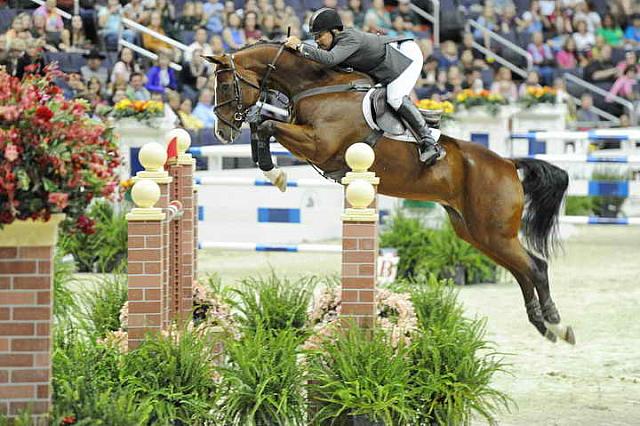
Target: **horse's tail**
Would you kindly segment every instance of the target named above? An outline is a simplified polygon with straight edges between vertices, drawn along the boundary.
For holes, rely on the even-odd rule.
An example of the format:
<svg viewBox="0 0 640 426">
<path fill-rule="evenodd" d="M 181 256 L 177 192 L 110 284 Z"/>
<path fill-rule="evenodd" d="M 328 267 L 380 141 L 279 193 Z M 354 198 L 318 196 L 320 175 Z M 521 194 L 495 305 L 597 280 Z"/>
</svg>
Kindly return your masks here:
<svg viewBox="0 0 640 426">
<path fill-rule="evenodd" d="M 516 167 L 522 171 L 524 175 L 522 183 L 526 199 L 525 212 L 522 222 L 522 230 L 528 246 L 547 258 L 559 247 L 558 228 L 558 222 L 561 204 L 568 187 L 569 180 L 566 172 L 558 167 L 542 160 L 521 158 L 514 160 Z"/>
</svg>

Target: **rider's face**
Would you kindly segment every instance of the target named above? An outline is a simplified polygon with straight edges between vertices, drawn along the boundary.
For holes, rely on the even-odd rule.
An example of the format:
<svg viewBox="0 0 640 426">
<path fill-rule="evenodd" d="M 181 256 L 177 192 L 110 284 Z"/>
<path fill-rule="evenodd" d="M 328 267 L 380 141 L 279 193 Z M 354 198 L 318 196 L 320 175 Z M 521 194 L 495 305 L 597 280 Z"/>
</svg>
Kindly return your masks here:
<svg viewBox="0 0 640 426">
<path fill-rule="evenodd" d="M 331 47 L 333 40 L 333 34 L 329 31 L 324 31 L 315 36 L 315 40 L 318 45 L 318 47 L 324 50 L 329 50 Z"/>
</svg>

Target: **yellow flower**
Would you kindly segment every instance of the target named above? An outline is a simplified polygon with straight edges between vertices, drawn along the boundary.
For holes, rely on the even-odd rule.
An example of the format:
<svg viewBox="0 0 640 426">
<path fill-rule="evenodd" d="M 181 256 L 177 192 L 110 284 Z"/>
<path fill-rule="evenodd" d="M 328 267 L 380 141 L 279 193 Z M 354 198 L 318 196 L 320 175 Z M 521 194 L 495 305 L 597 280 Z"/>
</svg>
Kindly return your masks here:
<svg viewBox="0 0 640 426">
<path fill-rule="evenodd" d="M 129 99 L 123 99 L 116 104 L 115 107 L 116 110 L 124 110 L 132 106 L 132 101 Z"/>
<path fill-rule="evenodd" d="M 458 94 L 456 98 L 457 102 L 464 102 L 468 97 L 468 95 L 463 92 L 463 93 Z"/>
</svg>

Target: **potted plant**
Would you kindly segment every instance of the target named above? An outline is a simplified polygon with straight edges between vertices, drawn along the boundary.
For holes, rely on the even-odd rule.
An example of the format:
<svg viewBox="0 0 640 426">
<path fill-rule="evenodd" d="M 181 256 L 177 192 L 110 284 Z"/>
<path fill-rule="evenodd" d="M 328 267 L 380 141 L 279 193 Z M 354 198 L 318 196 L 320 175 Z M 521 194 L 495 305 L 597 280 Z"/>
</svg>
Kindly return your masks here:
<svg viewBox="0 0 640 426">
<path fill-rule="evenodd" d="M 455 97 L 454 104 L 459 108 L 470 109 L 476 107 L 483 107 L 490 115 L 497 116 L 501 106 L 508 104 L 508 101 L 503 97 L 501 95 L 492 93 L 487 90 L 482 90 L 464 89 Z"/>
<path fill-rule="evenodd" d="M 544 87 L 528 87 L 524 95 L 525 96 L 520 97 L 518 101 L 524 108 L 528 109 L 540 104 L 555 104 L 557 100 L 557 90 L 551 87 L 546 86 Z"/>
<path fill-rule="evenodd" d="M 120 156 L 111 131 L 103 123 L 88 117 L 89 104 L 82 100 L 65 100 L 60 89 L 52 81 L 61 74 L 55 68 L 47 67 L 43 76 L 27 74 L 23 80 L 13 77 L 5 72 L 0 72 L 0 229 L 6 228 L 15 222 L 31 220 L 48 222 L 54 214 L 66 214 L 66 227 L 87 233 L 93 230 L 93 222 L 84 215 L 85 209 L 94 197 L 111 195 L 117 187 L 116 170 L 120 163 Z"/>
</svg>

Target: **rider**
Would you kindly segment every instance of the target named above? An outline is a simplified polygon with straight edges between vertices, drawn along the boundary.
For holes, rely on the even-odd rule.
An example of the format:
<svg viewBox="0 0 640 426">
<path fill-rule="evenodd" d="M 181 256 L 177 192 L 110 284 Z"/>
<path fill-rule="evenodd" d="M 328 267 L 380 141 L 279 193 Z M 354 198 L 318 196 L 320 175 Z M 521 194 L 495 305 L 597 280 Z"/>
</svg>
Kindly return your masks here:
<svg viewBox="0 0 640 426">
<path fill-rule="evenodd" d="M 285 43 L 287 47 L 298 50 L 307 58 L 330 66 L 343 65 L 368 74 L 378 83 L 387 84 L 387 102 L 404 120 L 419 138 L 420 146 L 420 160 L 430 164 L 435 163 L 442 151 L 441 146 L 434 140 L 423 116 L 408 96 L 412 90 L 422 70 L 423 56 L 419 47 L 412 38 L 404 36 L 394 37 L 376 35 L 349 28 L 343 30 L 343 23 L 335 9 L 325 7 L 318 10 L 311 17 L 309 22 L 310 32 L 314 37 L 319 49 L 303 43 L 295 36 L 288 37 Z"/>
</svg>

